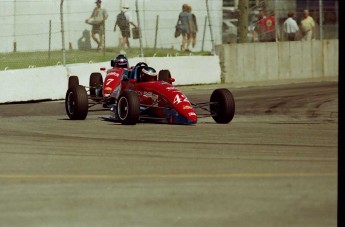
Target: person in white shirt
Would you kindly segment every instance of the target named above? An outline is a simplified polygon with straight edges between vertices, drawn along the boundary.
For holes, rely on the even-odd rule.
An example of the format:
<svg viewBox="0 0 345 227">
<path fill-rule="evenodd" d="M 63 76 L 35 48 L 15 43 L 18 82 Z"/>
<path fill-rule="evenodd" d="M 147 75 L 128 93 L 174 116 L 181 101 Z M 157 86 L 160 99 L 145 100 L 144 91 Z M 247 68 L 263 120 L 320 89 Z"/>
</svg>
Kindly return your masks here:
<svg viewBox="0 0 345 227">
<path fill-rule="evenodd" d="M 294 13 L 293 12 L 289 12 L 288 14 L 288 18 L 284 21 L 283 26 L 284 33 L 286 34 L 289 41 L 294 41 L 296 40 L 296 36 L 299 30 L 299 28 L 296 21 L 295 21 L 293 17 L 294 17 Z"/>
</svg>

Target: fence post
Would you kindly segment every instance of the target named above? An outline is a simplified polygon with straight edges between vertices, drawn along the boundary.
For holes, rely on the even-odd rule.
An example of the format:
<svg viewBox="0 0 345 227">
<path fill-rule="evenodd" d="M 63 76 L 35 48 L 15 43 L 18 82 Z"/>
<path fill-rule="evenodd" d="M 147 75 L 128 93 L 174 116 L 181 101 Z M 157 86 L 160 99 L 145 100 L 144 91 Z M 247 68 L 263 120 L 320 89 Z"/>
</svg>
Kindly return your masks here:
<svg viewBox="0 0 345 227">
<path fill-rule="evenodd" d="M 205 16 L 205 20 L 203 33 L 202 46 L 201 50 L 203 53 L 204 49 L 204 44 L 206 31 L 207 21 L 207 16 Z"/>
<path fill-rule="evenodd" d="M 60 7 L 60 13 L 61 27 L 62 43 L 62 60 L 64 67 L 66 64 L 66 59 L 65 46 L 64 29 L 63 11 L 63 6 L 64 0 L 61 0 Z"/>
<path fill-rule="evenodd" d="M 48 59 L 50 59 L 51 53 L 51 20 L 49 20 L 49 39 L 48 43 L 49 41 L 48 46 Z"/>
<path fill-rule="evenodd" d="M 154 49 L 154 54 L 156 51 L 157 39 L 158 33 L 158 29 L 159 19 L 159 15 L 157 15 L 156 18 L 156 23 L 155 34 Z"/>
<path fill-rule="evenodd" d="M 320 34 L 320 40 L 323 40 L 323 4 L 321 0 L 319 0 L 319 20 L 320 32 L 319 36 Z"/>
<path fill-rule="evenodd" d="M 139 15 L 138 4 L 138 0 L 136 0 L 136 6 L 137 22 L 139 30 L 139 37 L 140 47 L 141 53 L 141 57 L 144 57 L 144 54 L 142 44 L 142 36 L 141 31 L 140 20 Z"/>
<path fill-rule="evenodd" d="M 106 46 L 106 31 L 105 27 L 106 29 L 105 20 L 103 20 L 103 34 L 102 39 L 104 39 L 100 42 L 103 42 L 103 56 L 105 56 Z"/>
<path fill-rule="evenodd" d="M 210 30 L 211 39 L 212 47 L 211 53 L 214 55 L 215 55 L 215 44 L 213 36 L 212 26 L 210 14 L 209 10 L 208 1 L 209 0 L 206 0 L 206 4 L 208 19 Z"/>
<path fill-rule="evenodd" d="M 14 2 L 14 26 L 13 30 L 14 32 L 13 36 L 14 36 L 13 48 L 13 52 L 16 52 L 17 50 L 16 34 L 16 25 L 17 23 L 16 18 L 17 12 L 16 8 L 17 10 L 16 4 L 16 0 Z"/>
</svg>

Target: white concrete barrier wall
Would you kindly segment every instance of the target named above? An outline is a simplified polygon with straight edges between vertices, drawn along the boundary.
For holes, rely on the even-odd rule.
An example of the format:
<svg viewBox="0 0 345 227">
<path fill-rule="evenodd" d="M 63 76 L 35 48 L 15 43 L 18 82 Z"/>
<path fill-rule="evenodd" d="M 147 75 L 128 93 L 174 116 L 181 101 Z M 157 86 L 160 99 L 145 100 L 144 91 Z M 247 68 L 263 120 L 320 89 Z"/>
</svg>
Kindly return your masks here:
<svg viewBox="0 0 345 227">
<path fill-rule="evenodd" d="M 49 99 L 59 99 L 64 98 L 62 90 L 67 86 L 67 82 L 66 78 L 67 72 L 65 67 L 61 66 L 53 66 L 49 67 L 26 69 L 11 70 L 5 71 L 0 71 L 0 79 L 1 77 L 0 89 L 1 93 L 0 98 L 0 103 L 14 102 L 29 101 Z"/>
<path fill-rule="evenodd" d="M 79 76 L 79 83 L 87 87 L 89 83 L 89 77 L 92 72 L 101 72 L 104 77 L 105 73 L 100 71 L 101 67 L 110 68 L 110 59 L 109 62 L 86 64 L 77 64 L 67 65 L 66 67 L 58 66 L 25 69 L 0 71 L 0 77 L 2 81 L 0 84 L 0 90 L 2 93 L 0 97 L 0 103 L 21 102 L 39 100 L 53 100 L 64 99 L 68 84 L 68 76 L 73 75 Z M 129 59 L 130 65 L 134 65 L 140 62 L 144 62 L 153 67 L 158 71 L 162 69 L 169 69 L 175 80 L 174 85 L 210 84 L 220 82 L 221 71 L 218 56 L 184 56 L 182 57 L 164 57 L 142 58 L 135 58 Z"/>
<path fill-rule="evenodd" d="M 339 68 L 339 42 L 337 38 L 333 40 L 314 40 L 310 42 L 297 41 L 295 42 L 272 42 L 262 43 L 232 44 L 217 46 L 217 53 L 220 57 L 220 63 L 222 67 L 222 82 L 229 83 L 261 82 L 268 81 L 281 81 L 307 79 L 317 79 L 315 78 L 325 79 L 338 76 Z"/>
</svg>

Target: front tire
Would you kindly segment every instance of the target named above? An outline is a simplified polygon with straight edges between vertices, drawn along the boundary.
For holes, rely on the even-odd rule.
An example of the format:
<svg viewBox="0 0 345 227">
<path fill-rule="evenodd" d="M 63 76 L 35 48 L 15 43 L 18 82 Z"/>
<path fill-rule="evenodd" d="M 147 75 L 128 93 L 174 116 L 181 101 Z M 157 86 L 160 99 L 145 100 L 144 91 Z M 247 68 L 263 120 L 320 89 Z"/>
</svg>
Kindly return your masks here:
<svg viewBox="0 0 345 227">
<path fill-rule="evenodd" d="M 228 123 L 233 119 L 235 111 L 235 102 L 232 94 L 228 89 L 222 88 L 221 89 L 217 89 L 212 92 L 210 99 L 211 104 L 210 105 L 210 109 L 212 114 L 212 118 L 218 123 L 224 124 Z"/>
<path fill-rule="evenodd" d="M 126 125 L 134 125 L 138 122 L 140 115 L 140 101 L 138 95 L 133 91 L 131 91 L 127 90 L 129 91 L 124 91 L 119 97 L 117 101 L 117 114 L 121 124 Z"/>
<path fill-rule="evenodd" d="M 70 119 L 73 120 L 85 120 L 88 113 L 88 96 L 85 87 L 80 85 L 79 85 L 71 87 L 67 90 L 65 100 L 65 106 L 66 112 Z"/>
</svg>

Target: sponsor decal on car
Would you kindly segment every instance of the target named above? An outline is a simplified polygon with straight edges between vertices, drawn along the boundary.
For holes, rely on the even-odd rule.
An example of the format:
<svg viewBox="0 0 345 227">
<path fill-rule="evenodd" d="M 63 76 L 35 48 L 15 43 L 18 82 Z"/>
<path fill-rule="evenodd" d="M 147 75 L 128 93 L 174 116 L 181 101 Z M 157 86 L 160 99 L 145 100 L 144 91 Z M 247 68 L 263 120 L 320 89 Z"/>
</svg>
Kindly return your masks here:
<svg viewBox="0 0 345 227">
<path fill-rule="evenodd" d="M 168 87 L 165 89 L 170 90 L 177 90 L 177 88 L 175 87 Z"/>
<path fill-rule="evenodd" d="M 114 76 L 118 77 L 120 74 L 116 72 L 111 72 L 106 75 L 108 76 Z"/>
<path fill-rule="evenodd" d="M 144 91 L 143 96 L 150 97 L 152 97 L 153 93 L 152 95 L 152 92 L 148 92 Z"/>
<path fill-rule="evenodd" d="M 153 94 L 152 97 L 153 104 L 151 105 L 154 107 L 158 107 L 158 100 L 159 96 L 155 94 Z"/>
<path fill-rule="evenodd" d="M 112 90 L 112 88 L 110 87 L 105 87 L 104 90 L 104 96 L 107 97 L 109 96 Z"/>
<path fill-rule="evenodd" d="M 188 109 L 192 109 L 192 106 L 183 106 L 184 111 L 185 110 Z"/>
<path fill-rule="evenodd" d="M 158 99 L 159 96 L 158 95 L 151 92 L 148 92 L 144 91 L 143 96 L 148 97 L 146 98 L 151 98 L 152 100 L 152 106 L 154 107 L 158 107 L 158 101 L 157 103 Z"/>
</svg>

